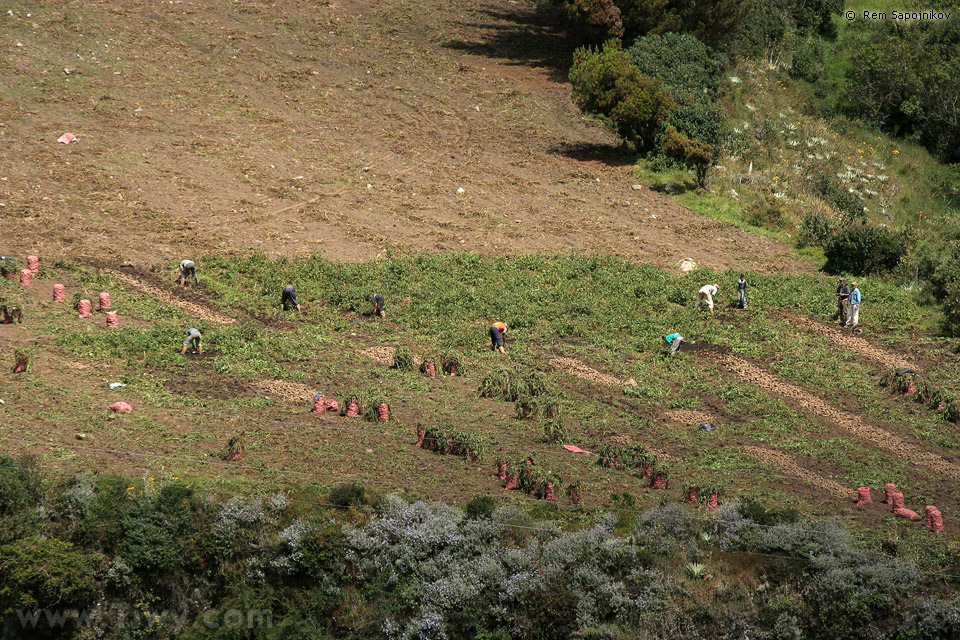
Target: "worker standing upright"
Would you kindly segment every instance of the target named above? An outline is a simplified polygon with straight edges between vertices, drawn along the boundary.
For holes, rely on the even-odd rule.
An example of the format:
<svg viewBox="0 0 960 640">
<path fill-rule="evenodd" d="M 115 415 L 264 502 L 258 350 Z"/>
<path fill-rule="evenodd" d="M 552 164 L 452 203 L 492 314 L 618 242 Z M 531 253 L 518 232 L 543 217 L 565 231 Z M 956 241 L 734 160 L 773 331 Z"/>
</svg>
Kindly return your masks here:
<svg viewBox="0 0 960 640">
<path fill-rule="evenodd" d="M 179 281 L 180 287 L 184 286 L 187 279 L 192 277 L 195 283 L 195 284 L 199 283 L 196 272 L 196 265 L 192 260 L 186 259 L 179 263 L 180 272 Z"/>
<path fill-rule="evenodd" d="M 705 304 L 711 314 L 713 314 L 714 306 L 714 296 L 716 296 L 719 290 L 719 284 L 709 284 L 702 286 L 698 292 L 698 301 L 695 308 L 699 308 Z"/>
<path fill-rule="evenodd" d="M 745 291 L 747 287 L 747 283 L 743 274 L 742 273 L 737 281 L 737 296 L 738 308 L 743 309 L 747 309 L 747 303 Z"/>
<path fill-rule="evenodd" d="M 292 304 L 297 311 L 300 312 L 301 308 L 296 295 L 295 286 L 289 284 L 284 287 L 282 293 L 280 306 L 283 311 L 288 310 L 288 304 Z"/>
<path fill-rule="evenodd" d="M 385 317 L 384 306 L 385 302 L 383 294 L 374 294 L 367 296 L 366 300 L 372 303 L 373 307 L 372 312 L 373 314 L 382 318 Z"/>
<path fill-rule="evenodd" d="M 861 304 L 861 293 L 856 282 L 853 282 L 851 286 L 851 291 L 847 303 L 847 317 L 846 326 L 856 329 L 859 321 L 859 308 Z"/>
<path fill-rule="evenodd" d="M 845 278 L 841 277 L 836 292 L 838 309 L 837 314 L 837 318 L 842 326 L 846 323 L 848 316 L 848 302 L 851 292 L 850 288 L 847 286 Z"/>
<path fill-rule="evenodd" d="M 498 321 L 499 322 L 494 322 L 489 331 L 492 345 L 491 346 L 492 350 L 497 351 L 503 354 L 506 354 L 503 337 L 507 331 L 507 327 L 506 323 Z"/>
</svg>

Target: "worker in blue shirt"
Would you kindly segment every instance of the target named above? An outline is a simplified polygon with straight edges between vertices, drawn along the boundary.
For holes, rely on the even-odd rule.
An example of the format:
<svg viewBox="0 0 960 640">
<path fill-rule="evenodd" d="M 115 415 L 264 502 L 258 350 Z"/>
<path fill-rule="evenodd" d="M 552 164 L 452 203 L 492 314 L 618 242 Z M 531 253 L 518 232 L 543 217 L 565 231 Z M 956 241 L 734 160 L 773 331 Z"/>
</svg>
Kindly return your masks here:
<svg viewBox="0 0 960 640">
<path fill-rule="evenodd" d="M 669 351 L 670 354 L 676 353 L 680 345 L 684 338 L 681 334 L 675 332 L 675 333 L 668 334 L 663 336 L 664 342 L 670 346 Z"/>
<path fill-rule="evenodd" d="M 856 282 L 851 284 L 851 291 L 847 301 L 848 310 L 846 326 L 856 329 L 859 319 L 859 309 L 861 302 L 861 293 Z"/>
<path fill-rule="evenodd" d="M 738 307 L 741 309 L 747 309 L 747 303 L 745 291 L 747 287 L 747 283 L 743 274 L 741 274 L 736 284 Z"/>
</svg>

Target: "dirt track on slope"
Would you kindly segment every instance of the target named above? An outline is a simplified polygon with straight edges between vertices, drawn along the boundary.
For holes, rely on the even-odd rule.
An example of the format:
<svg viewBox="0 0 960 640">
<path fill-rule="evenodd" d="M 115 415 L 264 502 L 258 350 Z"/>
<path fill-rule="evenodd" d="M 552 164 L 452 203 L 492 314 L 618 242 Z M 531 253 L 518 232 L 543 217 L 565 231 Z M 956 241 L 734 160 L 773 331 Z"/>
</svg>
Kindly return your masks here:
<svg viewBox="0 0 960 640">
<path fill-rule="evenodd" d="M 960 466 L 949 461 L 878 427 L 872 426 L 853 414 L 837 409 L 826 402 L 796 386 L 783 382 L 770 372 L 735 356 L 724 354 L 713 354 L 720 365 L 731 371 L 739 378 L 755 385 L 764 391 L 773 393 L 787 400 L 795 406 L 828 421 L 860 439 L 916 465 L 926 467 L 952 479 L 960 481 Z"/>
<path fill-rule="evenodd" d="M 756 446 L 746 446 L 744 451 L 758 460 L 767 464 L 783 474 L 798 478 L 824 491 L 840 501 L 850 503 L 856 497 L 856 491 L 801 467 L 792 457 L 780 451 Z"/>
<path fill-rule="evenodd" d="M 580 361 L 572 358 L 564 357 L 555 357 L 549 362 L 552 366 L 578 378 L 608 386 L 622 386 L 624 381 L 611 375 L 600 372 Z"/>
<path fill-rule="evenodd" d="M 784 312 L 783 316 L 795 325 L 801 326 L 817 334 L 827 337 L 833 342 L 867 358 L 891 368 L 919 368 L 901 356 L 876 346 L 861 338 L 828 325 L 822 322 L 797 314 Z"/>
<path fill-rule="evenodd" d="M 110 269 L 101 269 L 123 285 L 155 298 L 165 304 L 179 307 L 198 319 L 220 324 L 235 324 L 238 320 L 223 315 L 196 303 L 174 296 L 163 290 L 122 272 Z"/>
</svg>

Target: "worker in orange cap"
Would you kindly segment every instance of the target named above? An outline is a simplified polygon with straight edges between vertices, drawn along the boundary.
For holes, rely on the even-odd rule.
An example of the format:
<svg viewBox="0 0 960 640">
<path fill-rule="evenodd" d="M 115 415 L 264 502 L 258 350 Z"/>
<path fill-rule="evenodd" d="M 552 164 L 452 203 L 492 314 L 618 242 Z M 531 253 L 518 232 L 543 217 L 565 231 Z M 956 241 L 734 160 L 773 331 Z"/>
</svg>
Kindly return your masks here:
<svg viewBox="0 0 960 640">
<path fill-rule="evenodd" d="M 491 347 L 493 351 L 498 351 L 503 354 L 506 354 L 504 347 L 503 337 L 507 331 L 507 327 L 506 323 L 498 321 L 491 326 L 489 331 L 492 343 Z"/>
</svg>

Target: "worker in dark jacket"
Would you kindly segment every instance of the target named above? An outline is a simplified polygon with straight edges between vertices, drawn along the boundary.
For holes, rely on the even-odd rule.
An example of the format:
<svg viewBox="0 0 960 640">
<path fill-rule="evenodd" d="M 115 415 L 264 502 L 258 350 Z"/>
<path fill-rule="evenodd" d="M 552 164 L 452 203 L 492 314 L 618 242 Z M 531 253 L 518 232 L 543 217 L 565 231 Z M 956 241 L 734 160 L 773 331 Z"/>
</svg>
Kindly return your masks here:
<svg viewBox="0 0 960 640">
<path fill-rule="evenodd" d="M 294 306 L 298 312 L 301 311 L 300 304 L 297 298 L 295 289 L 293 285 L 286 285 L 283 290 L 280 305 L 282 310 L 287 310 L 289 304 Z"/>
<path fill-rule="evenodd" d="M 837 303 L 837 318 L 842 326 L 845 324 L 848 316 L 848 301 L 851 291 L 849 287 L 847 286 L 845 278 L 841 277 L 836 291 Z"/>
<path fill-rule="evenodd" d="M 375 294 L 367 296 L 366 300 L 372 303 L 373 306 L 372 313 L 380 317 L 385 317 L 384 306 L 385 303 L 383 294 Z"/>
<path fill-rule="evenodd" d="M 191 278 L 194 280 L 195 284 L 199 283 L 196 271 L 196 266 L 194 262 L 186 258 L 179 263 L 180 272 L 179 281 L 179 286 L 184 286 L 187 280 Z"/>
</svg>

